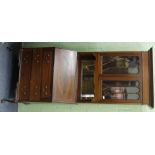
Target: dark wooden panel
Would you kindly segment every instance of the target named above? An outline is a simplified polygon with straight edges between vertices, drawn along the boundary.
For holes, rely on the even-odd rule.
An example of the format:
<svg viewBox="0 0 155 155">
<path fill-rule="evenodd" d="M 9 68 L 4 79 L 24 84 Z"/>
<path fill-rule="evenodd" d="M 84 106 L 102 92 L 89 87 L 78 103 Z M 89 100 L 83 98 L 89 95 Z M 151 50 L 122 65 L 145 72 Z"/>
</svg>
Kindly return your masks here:
<svg viewBox="0 0 155 155">
<path fill-rule="evenodd" d="M 30 91 L 30 85 L 31 73 L 32 57 L 32 49 L 22 49 L 21 52 L 20 59 L 20 63 L 19 80 L 17 94 L 17 100 L 20 101 L 29 101 Z"/>
<path fill-rule="evenodd" d="M 62 49 L 57 49 L 56 47 L 55 51 L 54 68 L 53 85 L 53 102 L 76 102 L 77 86 L 77 52 L 75 51 L 66 50 Z"/>
<path fill-rule="evenodd" d="M 154 90 L 153 75 L 153 48 L 152 48 L 148 51 L 149 65 L 149 83 L 150 81 L 149 86 L 149 93 L 150 91 L 149 98 L 149 104 L 153 109 L 154 107 Z"/>
<path fill-rule="evenodd" d="M 42 61 L 42 49 L 33 49 L 33 53 L 32 68 L 31 78 L 30 85 L 30 101 L 40 101 L 41 87 L 41 77 Z"/>
<path fill-rule="evenodd" d="M 41 101 L 51 101 L 52 99 L 52 84 L 53 68 L 53 49 L 51 48 L 44 48 L 43 51 L 42 67 L 42 76 L 41 91 Z"/>
</svg>

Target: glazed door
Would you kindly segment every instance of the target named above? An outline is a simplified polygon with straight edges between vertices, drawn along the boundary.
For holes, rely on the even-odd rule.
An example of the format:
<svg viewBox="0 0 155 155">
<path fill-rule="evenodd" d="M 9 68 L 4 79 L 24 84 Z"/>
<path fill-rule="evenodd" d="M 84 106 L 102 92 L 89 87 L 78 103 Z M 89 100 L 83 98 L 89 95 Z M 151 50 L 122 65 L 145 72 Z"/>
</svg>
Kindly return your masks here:
<svg viewBox="0 0 155 155">
<path fill-rule="evenodd" d="M 76 102 L 77 94 L 77 52 L 75 51 L 61 49 L 55 48 L 54 65 L 53 85 L 53 97 L 52 101 L 55 102 L 73 103 Z"/>
</svg>

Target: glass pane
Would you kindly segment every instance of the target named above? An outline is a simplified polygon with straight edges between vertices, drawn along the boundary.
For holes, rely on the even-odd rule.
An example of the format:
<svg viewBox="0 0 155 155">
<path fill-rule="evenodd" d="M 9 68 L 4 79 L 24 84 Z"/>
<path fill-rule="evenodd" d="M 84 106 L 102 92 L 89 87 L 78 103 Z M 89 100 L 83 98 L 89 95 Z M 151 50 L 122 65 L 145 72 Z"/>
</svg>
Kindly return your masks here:
<svg viewBox="0 0 155 155">
<path fill-rule="evenodd" d="M 103 73 L 108 74 L 137 74 L 139 71 L 139 57 L 137 56 L 117 56 L 113 57 L 109 56 L 103 56 L 103 66 L 102 64 Z"/>
<path fill-rule="evenodd" d="M 139 86 L 139 82 L 137 81 L 103 81 L 102 84 L 102 94 L 103 99 L 115 99 L 130 100 L 128 99 L 134 100 L 138 100 L 139 98 L 139 93 L 140 91 Z"/>
<path fill-rule="evenodd" d="M 94 74 L 94 60 L 84 60 L 82 61 L 81 70 L 81 100 L 84 101 L 91 101 L 93 99 L 94 95 L 94 80 L 93 82 Z"/>
</svg>

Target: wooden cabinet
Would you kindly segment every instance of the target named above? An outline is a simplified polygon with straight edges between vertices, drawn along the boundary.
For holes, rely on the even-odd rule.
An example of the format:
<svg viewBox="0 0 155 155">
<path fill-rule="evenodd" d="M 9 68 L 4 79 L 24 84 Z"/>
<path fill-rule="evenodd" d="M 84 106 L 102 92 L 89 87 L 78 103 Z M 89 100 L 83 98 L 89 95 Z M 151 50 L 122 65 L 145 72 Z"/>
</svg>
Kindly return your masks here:
<svg viewBox="0 0 155 155">
<path fill-rule="evenodd" d="M 142 52 L 126 52 L 128 51 L 120 52 L 78 52 L 70 50 L 61 49 L 57 48 L 35 48 L 31 49 L 24 49 L 21 51 L 20 62 L 20 70 L 18 87 L 17 96 L 18 101 L 44 102 L 54 102 L 73 103 L 78 102 L 116 104 L 124 104 L 128 103 L 133 104 L 137 103 L 142 104 L 150 104 L 153 108 L 153 80 L 152 57 L 152 48 L 148 51 Z"/>
</svg>

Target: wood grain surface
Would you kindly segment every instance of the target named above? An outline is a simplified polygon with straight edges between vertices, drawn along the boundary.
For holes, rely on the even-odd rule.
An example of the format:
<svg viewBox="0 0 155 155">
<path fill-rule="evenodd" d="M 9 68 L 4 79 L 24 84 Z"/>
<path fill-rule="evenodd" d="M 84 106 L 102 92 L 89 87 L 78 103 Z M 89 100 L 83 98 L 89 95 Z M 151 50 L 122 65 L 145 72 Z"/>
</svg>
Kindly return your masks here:
<svg viewBox="0 0 155 155">
<path fill-rule="evenodd" d="M 61 49 L 56 48 L 55 51 L 54 66 L 53 85 L 53 102 L 65 102 L 69 103 L 76 102 L 77 94 L 77 52 L 75 51 L 73 51 Z"/>
</svg>

